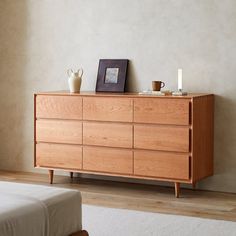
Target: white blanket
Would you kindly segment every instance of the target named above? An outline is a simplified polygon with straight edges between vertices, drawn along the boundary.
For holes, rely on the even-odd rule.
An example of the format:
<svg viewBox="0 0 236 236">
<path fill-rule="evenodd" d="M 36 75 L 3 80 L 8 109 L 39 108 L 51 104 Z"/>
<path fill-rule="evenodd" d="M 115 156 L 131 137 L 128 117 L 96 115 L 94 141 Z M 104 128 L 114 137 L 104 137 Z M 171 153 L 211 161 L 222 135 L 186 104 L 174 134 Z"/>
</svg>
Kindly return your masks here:
<svg viewBox="0 0 236 236">
<path fill-rule="evenodd" d="M 13 183 L 11 182 L 4 182 L 0 181 L 0 235 L 3 236 L 67 236 L 72 233 L 82 229 L 81 216 L 81 195 L 79 191 L 38 185 Z"/>
</svg>

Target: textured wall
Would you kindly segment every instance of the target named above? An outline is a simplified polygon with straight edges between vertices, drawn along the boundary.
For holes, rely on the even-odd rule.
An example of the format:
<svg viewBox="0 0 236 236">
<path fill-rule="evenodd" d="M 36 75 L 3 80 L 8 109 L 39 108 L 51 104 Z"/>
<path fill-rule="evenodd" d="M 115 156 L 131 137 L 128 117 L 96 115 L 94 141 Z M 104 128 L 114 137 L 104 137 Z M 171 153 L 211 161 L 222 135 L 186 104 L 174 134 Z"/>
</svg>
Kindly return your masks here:
<svg viewBox="0 0 236 236">
<path fill-rule="evenodd" d="M 34 91 L 67 89 L 66 68 L 83 66 L 85 72 L 82 90 L 94 90 L 95 86 L 98 62 L 99 58 L 127 58 L 131 60 L 129 76 L 129 90 L 134 91 L 150 88 L 152 80 L 164 80 L 168 89 L 177 89 L 177 68 L 183 67 L 184 87 L 189 92 L 208 92 L 216 94 L 215 113 L 215 175 L 199 184 L 200 188 L 236 192 L 236 96 L 236 0 L 130 0 L 59 0 L 55 1 L 45 0 L 22 0 L 18 1 L 0 0 L 0 7 L 0 117 L 0 168 L 4 169 L 33 171 L 33 95 Z"/>
</svg>

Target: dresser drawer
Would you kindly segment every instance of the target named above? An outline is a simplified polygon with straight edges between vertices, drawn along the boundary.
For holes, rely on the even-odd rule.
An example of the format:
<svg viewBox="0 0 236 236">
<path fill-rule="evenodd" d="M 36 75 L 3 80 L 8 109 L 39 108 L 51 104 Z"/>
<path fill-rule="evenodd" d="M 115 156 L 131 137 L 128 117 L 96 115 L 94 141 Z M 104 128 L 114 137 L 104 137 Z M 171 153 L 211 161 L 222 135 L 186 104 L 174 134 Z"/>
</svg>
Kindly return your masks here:
<svg viewBox="0 0 236 236">
<path fill-rule="evenodd" d="M 94 97 L 96 98 L 88 97 L 84 97 L 83 100 L 83 119 L 86 120 L 108 121 L 127 122 L 132 122 L 133 110 L 132 103 L 132 99 L 126 98 L 120 98 L 108 97 L 110 98 L 104 97 Z"/>
<path fill-rule="evenodd" d="M 61 168 L 66 169 L 81 169 L 82 167 L 82 147 L 78 145 L 53 144 L 51 143 L 38 143 L 36 146 L 36 166 L 45 167 Z"/>
<path fill-rule="evenodd" d="M 176 127 L 170 126 L 148 125 L 141 125 L 137 124 L 135 125 L 134 126 L 134 148 L 145 149 L 157 150 L 174 151 L 185 152 L 189 152 L 189 132 L 190 132 L 188 127 Z"/>
<path fill-rule="evenodd" d="M 78 144 L 82 144 L 82 122 L 80 121 L 59 120 L 58 120 L 37 120 L 36 123 L 36 141 L 39 142 L 46 142 L 61 143 Z"/>
<path fill-rule="evenodd" d="M 119 149 L 112 148 L 90 147 L 84 147 L 83 150 L 83 169 L 85 170 L 103 172 L 115 173 L 124 174 L 132 174 L 133 170 L 133 157 L 132 152 L 131 150 Z"/>
<path fill-rule="evenodd" d="M 132 125 L 126 124 L 107 123 L 91 122 L 84 122 L 83 125 L 83 143 L 87 145 L 95 145 L 102 146 L 115 147 L 132 148 Z"/>
<path fill-rule="evenodd" d="M 36 118 L 47 118 L 68 119 L 82 119 L 82 98 L 77 96 L 71 96 L 41 95 L 37 95 L 36 98 Z"/>
<path fill-rule="evenodd" d="M 190 120 L 189 115 L 189 100 L 185 99 L 175 99 L 153 98 L 136 98 L 138 99 L 134 99 L 134 122 L 140 123 L 169 124 L 184 125 L 188 125 Z"/>
<path fill-rule="evenodd" d="M 170 153 L 151 151 L 143 151 L 139 150 L 141 151 L 135 151 L 134 154 L 134 175 L 154 177 L 161 178 L 169 178 L 185 180 L 189 179 L 190 175 L 189 158 L 188 154 L 182 154 Z"/>
</svg>

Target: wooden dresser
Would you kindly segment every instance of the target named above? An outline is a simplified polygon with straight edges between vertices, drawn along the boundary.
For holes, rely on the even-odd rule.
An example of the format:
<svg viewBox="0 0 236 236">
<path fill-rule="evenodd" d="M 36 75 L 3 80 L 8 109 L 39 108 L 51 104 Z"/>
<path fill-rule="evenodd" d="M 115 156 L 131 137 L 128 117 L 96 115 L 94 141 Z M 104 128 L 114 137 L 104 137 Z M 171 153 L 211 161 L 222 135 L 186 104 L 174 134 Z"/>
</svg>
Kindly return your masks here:
<svg viewBox="0 0 236 236">
<path fill-rule="evenodd" d="M 35 152 L 34 163 L 35 167 L 45 168 L 49 170 L 50 182 L 53 183 L 53 171 L 57 169 L 66 170 L 70 172 L 93 173 L 105 175 L 120 176 L 132 178 L 160 180 L 174 182 L 176 198 L 179 196 L 180 183 L 188 183 L 194 185 L 200 180 L 213 174 L 213 134 L 214 96 L 210 94 L 191 94 L 187 96 L 157 96 L 139 95 L 135 93 L 122 93 L 124 94 L 86 92 L 71 94 L 67 92 L 47 92 L 35 94 L 34 100 L 35 108 L 35 129 L 34 142 Z"/>
</svg>

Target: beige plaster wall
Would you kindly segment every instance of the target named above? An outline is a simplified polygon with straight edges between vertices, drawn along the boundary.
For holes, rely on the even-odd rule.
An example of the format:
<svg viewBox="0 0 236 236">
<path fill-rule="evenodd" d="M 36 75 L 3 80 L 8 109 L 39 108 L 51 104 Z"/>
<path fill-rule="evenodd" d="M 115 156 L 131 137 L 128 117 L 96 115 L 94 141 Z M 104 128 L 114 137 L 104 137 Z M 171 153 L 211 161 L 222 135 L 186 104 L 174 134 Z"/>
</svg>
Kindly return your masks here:
<svg viewBox="0 0 236 236">
<path fill-rule="evenodd" d="M 163 80 L 166 84 L 168 89 L 174 90 L 177 86 L 177 68 L 183 67 L 184 87 L 188 92 L 207 92 L 216 94 L 215 113 L 215 175 L 199 184 L 199 188 L 224 191 L 236 192 L 236 84 L 236 0 L 230 0 L 101 0 L 97 1 L 91 0 L 40 0 L 21 0 L 17 1 L 7 0 L 0 0 L 0 144 L 0 169 L 34 171 L 33 166 L 33 93 L 37 91 L 67 89 L 66 69 L 83 67 L 85 72 L 82 86 L 82 90 L 94 90 L 95 86 L 98 62 L 100 58 L 127 58 L 131 60 L 129 78 L 129 91 L 136 91 L 150 88 L 151 80 Z"/>
</svg>

